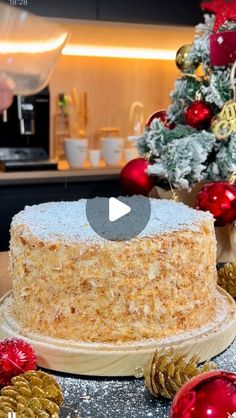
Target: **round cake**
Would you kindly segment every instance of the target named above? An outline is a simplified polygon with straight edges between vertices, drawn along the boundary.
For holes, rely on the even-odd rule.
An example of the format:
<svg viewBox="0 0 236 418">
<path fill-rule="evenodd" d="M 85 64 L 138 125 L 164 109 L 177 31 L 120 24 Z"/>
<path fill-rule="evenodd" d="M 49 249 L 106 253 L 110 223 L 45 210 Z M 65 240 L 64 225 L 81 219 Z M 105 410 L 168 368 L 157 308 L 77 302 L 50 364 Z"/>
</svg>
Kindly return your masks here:
<svg viewBox="0 0 236 418">
<path fill-rule="evenodd" d="M 208 213 L 191 209 L 181 203 L 163 200 L 151 199 L 151 210 L 150 219 L 146 227 L 138 236 L 127 241 L 108 241 L 98 236 L 89 225 L 86 216 L 86 200 L 70 202 L 54 202 L 27 207 L 13 218 L 11 229 L 10 258 L 10 271 L 13 284 L 13 292 L 12 315 L 25 335 L 30 332 L 61 339 L 91 342 L 124 343 L 149 339 L 157 339 L 195 329 L 212 320 L 215 314 L 216 282 L 216 246 L 213 217 Z"/>
</svg>

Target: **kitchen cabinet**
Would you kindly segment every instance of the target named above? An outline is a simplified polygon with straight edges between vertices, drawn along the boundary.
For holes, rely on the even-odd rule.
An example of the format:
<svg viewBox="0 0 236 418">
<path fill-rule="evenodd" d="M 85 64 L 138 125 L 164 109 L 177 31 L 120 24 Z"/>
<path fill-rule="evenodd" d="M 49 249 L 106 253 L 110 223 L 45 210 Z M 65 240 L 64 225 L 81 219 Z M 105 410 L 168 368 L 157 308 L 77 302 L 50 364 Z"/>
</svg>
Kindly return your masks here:
<svg viewBox="0 0 236 418">
<path fill-rule="evenodd" d="M 194 25 L 198 23 L 202 20 L 202 12 L 200 9 L 200 0 L 147 0 L 146 1 L 128 0 L 52 0 L 45 2 L 45 0 L 2 0 L 6 3 L 16 4 L 20 7 L 24 7 L 27 10 L 40 15 L 54 17 L 80 19 L 98 20 L 124 22 L 154 24 L 183 25 Z M 26 6 L 23 5 L 27 2 Z"/>
<path fill-rule="evenodd" d="M 117 1 L 105 0 L 99 0 L 98 14 L 99 20 L 115 21 L 132 22 L 141 23 L 177 25 L 194 25 L 198 23 L 202 20 L 202 13 L 199 6 L 200 0 L 156 0 L 136 1 L 138 0 L 121 0 Z"/>
<path fill-rule="evenodd" d="M 22 184 L 14 182 L 10 180 L 2 185 L 0 179 L 0 251 L 7 251 L 8 249 L 10 235 L 9 234 L 10 224 L 13 216 L 20 211 L 27 205 L 31 205 L 53 201 L 68 201 L 77 200 L 83 198 L 90 198 L 98 196 L 115 197 L 121 195 L 120 183 L 118 174 L 113 175 L 76 177 L 72 178 L 68 177 L 41 179 L 34 179 L 32 173 L 32 179 L 26 179 Z M 4 180 L 4 172 L 0 176 Z"/>
<path fill-rule="evenodd" d="M 51 0 L 47 1 L 43 0 L 2 0 L 6 3 L 11 4 L 13 8 L 15 3 L 18 7 L 23 8 L 28 11 L 39 15 L 52 17 L 67 18 L 88 19 L 92 20 L 97 18 L 97 0 Z"/>
</svg>

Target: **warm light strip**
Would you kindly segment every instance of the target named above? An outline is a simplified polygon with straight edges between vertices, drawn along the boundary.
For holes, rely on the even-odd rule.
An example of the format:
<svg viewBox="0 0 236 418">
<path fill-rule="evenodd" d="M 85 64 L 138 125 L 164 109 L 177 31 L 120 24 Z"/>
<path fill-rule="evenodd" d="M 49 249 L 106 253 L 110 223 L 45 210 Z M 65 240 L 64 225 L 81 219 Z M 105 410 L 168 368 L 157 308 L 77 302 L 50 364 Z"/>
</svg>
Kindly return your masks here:
<svg viewBox="0 0 236 418">
<path fill-rule="evenodd" d="M 62 52 L 63 55 L 78 56 L 102 57 L 121 58 L 141 59 L 164 60 L 174 60 L 176 55 L 176 50 L 154 49 L 142 48 L 120 47 L 109 47 L 82 45 L 70 45 L 65 46 Z"/>
<path fill-rule="evenodd" d="M 8 41 L 4 42 L 0 42 L 0 54 L 24 53 L 29 53 L 29 54 L 49 52 L 56 49 L 61 47 L 65 42 L 67 37 L 67 33 L 64 33 L 57 38 L 48 41 L 44 41 L 18 42 L 20 41 L 12 42 Z"/>
<path fill-rule="evenodd" d="M 165 60 L 174 60 L 176 55 L 176 50 L 142 48 L 120 47 L 97 46 L 83 45 L 75 45 L 69 44 L 64 47 L 62 53 L 63 55 L 76 56 L 121 58 L 140 59 Z M 65 41 L 67 37 L 67 33 L 64 33 L 56 39 L 44 42 L 5 42 L 0 42 L 0 54 L 25 53 L 31 54 L 49 52 L 60 47 Z"/>
</svg>

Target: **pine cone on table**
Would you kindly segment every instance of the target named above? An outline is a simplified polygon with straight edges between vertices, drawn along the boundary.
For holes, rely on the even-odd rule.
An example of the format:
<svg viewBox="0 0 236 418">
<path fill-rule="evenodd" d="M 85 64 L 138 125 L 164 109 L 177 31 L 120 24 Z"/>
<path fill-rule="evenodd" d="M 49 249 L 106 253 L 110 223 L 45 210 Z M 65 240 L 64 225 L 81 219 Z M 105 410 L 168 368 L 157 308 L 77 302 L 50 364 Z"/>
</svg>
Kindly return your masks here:
<svg viewBox="0 0 236 418">
<path fill-rule="evenodd" d="M 42 371 L 30 371 L 11 379 L 11 385 L 1 389 L 0 394 L 0 418 L 9 418 L 9 412 L 15 412 L 18 418 L 59 418 L 59 411 L 63 401 L 62 391 L 60 385 L 56 382 L 55 378 Z"/>
<path fill-rule="evenodd" d="M 165 351 L 157 351 L 152 355 L 147 364 L 144 372 L 145 384 L 151 394 L 157 397 L 161 396 L 172 399 L 181 387 L 189 380 L 193 377 L 200 374 L 217 368 L 216 364 L 212 362 L 207 362 L 202 366 L 198 368 L 199 358 L 195 356 L 188 358 L 188 353 L 172 348 Z"/>
<path fill-rule="evenodd" d="M 228 292 L 231 296 L 235 298 L 236 296 L 236 262 L 231 262 L 233 263 L 228 263 L 219 269 L 218 274 L 218 285 Z"/>
</svg>

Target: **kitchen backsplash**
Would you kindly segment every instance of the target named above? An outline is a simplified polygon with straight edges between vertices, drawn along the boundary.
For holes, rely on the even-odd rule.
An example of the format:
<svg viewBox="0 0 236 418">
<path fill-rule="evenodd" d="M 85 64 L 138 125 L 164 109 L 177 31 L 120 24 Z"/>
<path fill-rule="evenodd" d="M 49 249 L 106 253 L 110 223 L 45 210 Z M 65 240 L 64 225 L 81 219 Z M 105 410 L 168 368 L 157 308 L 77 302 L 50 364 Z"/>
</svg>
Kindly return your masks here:
<svg viewBox="0 0 236 418">
<path fill-rule="evenodd" d="M 88 137 L 90 145 L 95 146 L 97 141 L 99 129 L 105 127 L 117 127 L 120 131 L 120 136 L 125 137 L 131 134 L 129 118 L 130 107 L 134 101 L 143 102 L 145 118 L 155 111 L 167 107 L 170 101 L 169 95 L 179 74 L 174 61 L 167 61 L 147 59 L 134 59 L 67 56 L 61 56 L 57 64 L 50 82 L 51 102 L 51 122 L 56 111 L 56 104 L 59 93 L 71 94 L 73 87 L 77 88 L 80 93 L 87 92 L 88 120 L 86 136 Z M 148 43 L 155 48 L 160 44 L 162 48 L 177 48 L 192 39 L 192 30 L 181 28 L 178 33 L 177 29 L 170 29 L 169 42 L 167 38 L 167 30 L 163 29 L 163 36 L 154 28 L 143 29 L 147 31 L 144 45 L 142 31 L 137 32 L 141 40 L 140 44 L 145 47 Z M 88 43 L 101 41 L 96 38 L 96 32 L 92 33 L 93 25 L 89 33 L 87 25 L 81 33 L 84 37 L 83 42 L 88 38 L 90 33 L 91 38 Z M 51 140 L 51 156 L 54 154 L 53 140 Z M 100 28 L 98 34 L 103 35 L 104 27 Z M 53 138 L 53 123 L 51 123 L 51 139 Z M 114 37 L 117 45 L 117 28 Z M 73 31 L 76 32 L 77 26 L 73 25 Z M 80 39 L 78 31 L 75 39 Z M 135 32 L 130 34 L 135 38 Z M 159 44 L 156 39 L 159 35 Z M 108 43 L 113 44 L 110 38 Z"/>
</svg>

